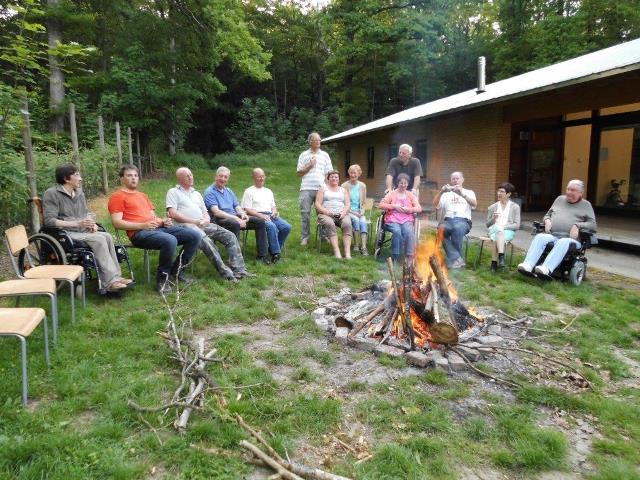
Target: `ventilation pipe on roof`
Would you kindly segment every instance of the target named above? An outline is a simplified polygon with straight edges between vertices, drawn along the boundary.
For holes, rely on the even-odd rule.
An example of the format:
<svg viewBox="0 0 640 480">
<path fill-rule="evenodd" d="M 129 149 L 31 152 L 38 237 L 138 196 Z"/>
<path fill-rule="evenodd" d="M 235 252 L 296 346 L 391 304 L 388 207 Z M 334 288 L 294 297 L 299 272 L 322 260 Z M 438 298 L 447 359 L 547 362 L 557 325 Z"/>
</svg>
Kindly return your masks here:
<svg viewBox="0 0 640 480">
<path fill-rule="evenodd" d="M 485 70 L 486 64 L 486 60 L 484 56 L 479 56 L 477 66 L 478 71 L 477 82 L 477 94 L 485 92 L 485 88 L 486 74 Z"/>
</svg>

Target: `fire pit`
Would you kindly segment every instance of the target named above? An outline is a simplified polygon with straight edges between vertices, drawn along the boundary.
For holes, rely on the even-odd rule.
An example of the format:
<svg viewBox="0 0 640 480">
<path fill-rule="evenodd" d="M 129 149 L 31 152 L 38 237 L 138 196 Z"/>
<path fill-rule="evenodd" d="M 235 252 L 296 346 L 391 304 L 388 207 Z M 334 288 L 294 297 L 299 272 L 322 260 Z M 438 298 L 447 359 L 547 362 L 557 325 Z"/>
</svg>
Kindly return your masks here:
<svg viewBox="0 0 640 480">
<path fill-rule="evenodd" d="M 431 365 L 454 370 L 464 368 L 467 361 L 477 361 L 483 348 L 501 344 L 503 339 L 498 335 L 500 327 L 496 325 L 491 326 L 491 316 L 483 317 L 462 303 L 448 276 L 444 260 L 434 238 L 420 244 L 416 253 L 415 266 L 405 265 L 400 276 L 389 258 L 388 264 L 390 279 L 357 292 L 344 289 L 324 306 L 314 312 L 316 323 L 327 330 L 338 342 L 360 349 L 396 357 L 405 356 L 410 363 L 423 367 Z M 463 353 L 464 358 L 446 347 L 451 346 Z"/>
</svg>

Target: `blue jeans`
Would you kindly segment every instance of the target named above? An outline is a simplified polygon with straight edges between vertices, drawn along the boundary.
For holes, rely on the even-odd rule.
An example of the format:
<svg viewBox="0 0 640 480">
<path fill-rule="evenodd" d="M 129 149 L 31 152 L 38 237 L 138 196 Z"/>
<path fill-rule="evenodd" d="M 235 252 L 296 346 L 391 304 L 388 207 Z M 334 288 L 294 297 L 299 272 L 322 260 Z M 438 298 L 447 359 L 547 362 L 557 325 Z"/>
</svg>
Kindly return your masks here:
<svg viewBox="0 0 640 480">
<path fill-rule="evenodd" d="M 138 247 L 160 251 L 158 267 L 158 277 L 167 274 L 177 274 L 180 265 L 184 266 L 188 264 L 196 252 L 200 244 L 202 234 L 194 229 L 177 226 L 153 229 L 137 230 L 131 239 L 132 244 Z M 174 256 L 177 245 L 183 245 L 182 251 L 174 261 Z"/>
<path fill-rule="evenodd" d="M 553 272 L 562 261 L 568 251 L 571 244 L 575 244 L 578 249 L 582 245 L 578 241 L 568 237 L 564 238 L 559 238 L 547 233 L 539 233 L 534 238 L 527 252 L 524 263 L 530 264 L 532 268 L 536 266 L 546 247 L 550 243 L 554 244 L 553 249 L 549 252 L 542 265 L 549 269 L 549 272 Z"/>
<path fill-rule="evenodd" d="M 384 229 L 392 233 L 392 243 L 391 252 L 394 257 L 399 256 L 403 251 L 406 256 L 413 256 L 415 252 L 415 242 L 414 223 L 409 221 L 401 224 L 397 223 L 385 223 Z"/>
<path fill-rule="evenodd" d="M 462 251 L 464 238 L 471 228 L 471 223 L 468 219 L 459 217 L 455 217 L 451 218 L 445 218 L 442 226 L 444 234 L 443 242 L 448 265 L 462 257 Z"/>
<path fill-rule="evenodd" d="M 357 232 L 366 233 L 368 232 L 368 228 L 367 221 L 365 217 L 365 216 L 358 217 L 354 215 L 350 215 L 350 219 L 351 217 L 353 231 Z"/>
<path fill-rule="evenodd" d="M 280 254 L 287 238 L 291 231 L 291 225 L 280 217 L 273 217 L 270 212 L 260 212 L 269 216 L 271 220 L 265 222 L 265 225 L 269 248 L 270 253 L 275 254 Z"/>
</svg>

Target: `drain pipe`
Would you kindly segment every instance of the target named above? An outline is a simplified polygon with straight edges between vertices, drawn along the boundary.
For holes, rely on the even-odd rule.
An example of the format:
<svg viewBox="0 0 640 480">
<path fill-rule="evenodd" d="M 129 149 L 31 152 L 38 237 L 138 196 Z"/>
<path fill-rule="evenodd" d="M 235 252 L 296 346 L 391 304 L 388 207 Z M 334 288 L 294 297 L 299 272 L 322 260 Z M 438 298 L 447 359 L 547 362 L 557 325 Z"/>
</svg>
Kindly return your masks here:
<svg viewBox="0 0 640 480">
<path fill-rule="evenodd" d="M 477 79 L 477 93 L 479 94 L 485 92 L 486 74 L 485 68 L 486 66 L 486 58 L 483 56 L 478 57 L 477 68 L 478 72 Z"/>
</svg>

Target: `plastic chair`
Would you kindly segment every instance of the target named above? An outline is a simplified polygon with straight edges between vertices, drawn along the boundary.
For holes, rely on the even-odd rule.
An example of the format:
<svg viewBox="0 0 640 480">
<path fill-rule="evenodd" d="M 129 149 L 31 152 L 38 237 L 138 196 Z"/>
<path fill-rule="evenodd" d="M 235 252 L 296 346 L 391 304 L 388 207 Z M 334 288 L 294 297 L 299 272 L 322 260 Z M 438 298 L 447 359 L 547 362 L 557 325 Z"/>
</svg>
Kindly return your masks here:
<svg viewBox="0 0 640 480">
<path fill-rule="evenodd" d="M 84 270 L 82 266 L 74 265 L 37 265 L 34 260 L 29 251 L 29 243 L 25 227 L 22 225 L 18 225 L 5 230 L 4 235 L 5 244 L 9 253 L 14 270 L 17 276 L 22 279 L 53 279 L 59 282 L 63 282 L 69 284 L 72 316 L 72 323 L 75 323 L 75 301 L 76 295 L 75 282 L 80 281 L 83 308 L 86 304 L 86 291 Z M 23 265 L 23 270 L 18 266 Z"/>
<path fill-rule="evenodd" d="M 20 341 L 21 349 L 22 394 L 22 405 L 27 406 L 28 391 L 27 374 L 27 351 L 26 340 L 39 324 L 43 322 L 44 334 L 45 356 L 47 367 L 50 367 L 50 363 L 48 343 L 48 331 L 45 311 L 40 308 L 0 308 L 0 336 L 15 336 Z"/>
</svg>

